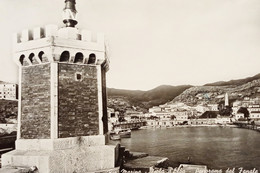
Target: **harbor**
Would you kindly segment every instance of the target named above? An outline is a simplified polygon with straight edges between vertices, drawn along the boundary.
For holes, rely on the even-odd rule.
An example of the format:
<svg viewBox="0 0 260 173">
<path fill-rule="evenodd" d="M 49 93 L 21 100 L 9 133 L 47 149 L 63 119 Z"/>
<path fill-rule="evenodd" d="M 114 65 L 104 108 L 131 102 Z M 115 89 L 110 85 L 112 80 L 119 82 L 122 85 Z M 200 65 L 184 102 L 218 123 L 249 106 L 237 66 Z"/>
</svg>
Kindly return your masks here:
<svg viewBox="0 0 260 173">
<path fill-rule="evenodd" d="M 163 129 L 149 129 L 134 131 L 132 133 L 131 138 L 125 138 L 120 140 L 120 144 L 131 151 L 148 153 L 151 156 L 156 156 L 170 159 L 169 160 L 169 166 L 173 168 L 178 168 L 181 164 L 206 165 L 210 169 L 220 169 L 225 170 L 229 168 L 238 168 L 242 167 L 245 169 L 260 169 L 260 163 L 259 159 L 260 152 L 258 149 L 260 141 L 259 138 L 259 133 L 255 131 L 237 128 L 223 127 L 225 128 L 217 127 L 198 127 L 194 128 L 184 127 L 179 128 Z M 118 143 L 118 141 L 109 141 L 112 144 Z"/>
</svg>

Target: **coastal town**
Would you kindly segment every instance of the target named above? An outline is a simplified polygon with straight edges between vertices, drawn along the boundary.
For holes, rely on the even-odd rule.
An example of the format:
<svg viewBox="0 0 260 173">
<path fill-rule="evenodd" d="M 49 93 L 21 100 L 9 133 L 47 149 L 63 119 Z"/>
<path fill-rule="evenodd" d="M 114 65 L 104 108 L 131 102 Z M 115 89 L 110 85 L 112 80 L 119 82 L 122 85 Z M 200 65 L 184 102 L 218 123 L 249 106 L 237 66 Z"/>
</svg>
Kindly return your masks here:
<svg viewBox="0 0 260 173">
<path fill-rule="evenodd" d="M 119 124 L 124 124 L 138 122 L 145 122 L 145 124 L 142 128 L 168 128 L 178 126 L 234 126 L 234 123 L 240 122 L 253 123 L 259 124 L 260 116 L 260 98 L 254 98 L 244 97 L 243 100 L 234 102 L 230 105 L 228 96 L 227 92 L 223 98 L 225 100 L 223 105 L 217 103 L 213 104 L 202 104 L 193 106 L 189 106 L 184 103 L 179 103 L 181 102 L 160 105 L 149 108 L 149 112 L 145 113 L 137 111 L 130 110 L 126 110 L 125 114 L 123 118 L 119 116 L 119 112 L 112 109 L 108 109 L 109 115 L 109 125 L 111 131 L 115 127 L 119 127 Z M 229 110 L 228 114 L 220 115 L 220 110 Z"/>
<path fill-rule="evenodd" d="M 127 109 L 123 115 L 120 115 L 119 111 L 108 107 L 108 127 L 110 132 L 115 130 L 157 128 L 166 128 L 186 126 L 235 126 L 236 123 L 260 124 L 260 97 L 251 98 L 249 97 L 245 97 L 241 100 L 230 102 L 228 93 L 226 93 L 217 97 L 223 99 L 222 103 L 207 104 L 202 101 L 197 105 L 190 106 L 181 102 L 171 102 L 149 108 L 146 112 L 137 111 L 135 108 Z M 18 85 L 13 83 L 1 82 L 0 85 L 0 99 L 3 100 L 17 101 L 18 95 Z M 1 118 L 5 121 L 1 122 L 1 127 L 12 127 L 7 129 L 10 133 L 16 129 L 17 121 L 17 117 L 14 116 L 17 112 L 12 112 L 13 116 L 6 118 Z M 15 105 L 16 109 L 12 111 L 17 111 L 17 105 Z M 221 114 L 221 109 L 224 113 Z M 6 129 L 2 129 L 4 132 Z"/>
<path fill-rule="evenodd" d="M 178 4 L 183 2 L 164 3 L 164 7 L 160 10 L 163 15 L 158 15 L 154 7 L 158 6 L 157 2 L 152 4 L 142 2 L 134 3 L 134 6 L 143 4 L 140 15 L 122 8 L 130 17 L 135 16 L 136 24 L 124 17 L 116 21 L 121 4 L 117 2 L 101 2 L 78 1 L 80 8 L 76 8 L 76 0 L 66 0 L 62 3 L 48 0 L 55 8 L 49 9 L 49 14 L 42 12 L 45 16 L 37 15 L 46 2 L 42 0 L 34 4 L 28 3 L 32 8 L 27 9 L 30 15 L 35 13 L 34 17 L 41 22 L 36 25 L 25 16 L 24 25 L 18 26 L 13 34 L 12 47 L 7 48 L 8 56 L 12 56 L 15 72 L 16 83 L 0 78 L 0 173 L 136 173 L 158 172 L 177 173 L 257 173 L 260 168 L 259 156 L 260 108 L 260 74 L 246 78 L 195 85 L 197 79 L 189 85 L 161 85 L 150 90 L 133 90 L 110 88 L 107 84 L 107 73 L 114 65 L 110 66 L 110 47 L 104 33 L 94 33 L 109 23 L 108 18 L 100 17 L 97 21 L 97 29 L 88 19 L 89 14 L 93 19 L 101 13 L 106 16 L 113 13 L 110 17 L 118 25 L 107 34 L 116 38 L 118 43 L 114 48 L 124 45 L 128 46 L 145 40 L 151 42 L 151 37 L 158 40 L 146 48 L 154 51 L 137 50 L 121 51 L 123 57 L 133 52 L 137 53 L 138 64 L 121 61 L 117 66 L 121 68 L 118 72 L 131 67 L 128 73 L 136 73 L 138 77 L 144 72 L 151 77 L 141 78 L 125 85 L 133 85 L 162 78 L 169 75 L 164 79 L 187 83 L 178 79 L 184 78 L 183 68 L 194 70 L 186 76 L 191 81 L 202 76 L 212 82 L 213 74 L 205 76 L 206 68 L 201 66 L 206 63 L 205 59 L 196 65 L 194 60 L 202 58 L 206 47 L 214 38 L 199 44 L 199 39 L 190 35 L 204 35 L 200 25 L 198 34 L 186 34 L 191 33 L 190 29 L 184 32 L 180 40 L 174 43 L 172 38 L 177 38 L 184 28 L 190 28 L 179 23 L 170 29 L 165 16 L 175 16 L 174 22 L 178 21 L 179 15 L 172 12 L 168 14 L 162 10 L 169 6 L 179 9 L 183 8 L 190 11 L 186 4 Z M 209 59 L 208 65 L 212 66 L 212 59 L 216 60 L 220 50 L 210 50 L 204 56 Z M 137 24 L 140 16 L 147 16 L 140 24 L 149 23 L 158 17 L 158 21 L 152 25 L 141 31 L 142 26 Z M 166 56 L 168 60 L 162 58 L 165 65 L 161 66 L 157 60 L 154 64 L 148 51 L 153 53 L 155 59 Z M 60 23 L 54 20 L 58 5 L 61 15 Z M 120 29 L 125 27 L 118 21 L 129 22 L 124 33 L 120 36 Z M 202 44 L 200 52 L 188 54 L 195 47 Z M 149 14 L 154 14 L 154 19 L 149 15 L 144 14 L 148 6 L 151 10 Z M 221 55 L 219 60 L 224 76 L 224 64 Z M 150 67 L 155 73 L 162 71 L 162 75 L 149 74 Z M 134 31 L 141 35 L 131 36 L 128 31 Z M 77 19 L 78 10 L 82 12 L 81 20 Z M 183 46 L 176 49 L 170 46 L 179 44 Z M 22 3 L 17 1 L 13 4 L 23 7 Z M 118 80 L 125 76 L 113 79 L 118 83 L 123 82 Z M 5 4 L 13 8 L 9 1 L 5 0 Z M 88 11 L 93 7 L 102 11 Z M 48 20 L 57 23 L 55 24 L 45 24 Z M 129 25 L 138 25 L 136 31 Z M 220 49 L 226 40 L 218 43 Z M 189 64 L 185 60 L 185 55 L 190 59 Z M 127 40 L 122 39 L 125 35 L 130 35 Z M 179 65 L 175 62 L 183 60 L 183 64 Z M 128 8 L 130 1 L 123 5 Z M 111 4 L 111 12 L 106 11 Z M 180 29 L 173 33 L 172 28 Z M 190 18 L 187 23 L 194 24 Z M 181 11 L 186 17 L 187 11 Z M 196 75 L 195 70 L 202 72 Z M 12 72 L 7 69 L 4 73 Z M 227 57 L 226 50 L 222 50 Z M 180 21 L 187 18 L 183 16 Z M 148 57 L 149 61 L 142 59 Z M 176 75 L 181 70 L 181 75 Z M 197 41 L 189 45 L 193 40 Z M 205 9 L 209 9 L 206 4 Z"/>
</svg>

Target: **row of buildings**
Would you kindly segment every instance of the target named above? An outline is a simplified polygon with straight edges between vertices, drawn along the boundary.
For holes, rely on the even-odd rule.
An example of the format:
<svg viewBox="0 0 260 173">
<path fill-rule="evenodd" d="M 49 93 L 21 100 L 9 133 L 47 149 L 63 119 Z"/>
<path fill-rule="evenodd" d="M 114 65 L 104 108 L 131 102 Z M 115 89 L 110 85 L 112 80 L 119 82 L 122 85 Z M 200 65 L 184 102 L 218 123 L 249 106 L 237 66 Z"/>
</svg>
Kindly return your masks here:
<svg viewBox="0 0 260 173">
<path fill-rule="evenodd" d="M 183 103 L 170 103 L 157 106 L 150 108 L 148 113 L 142 113 L 144 112 L 130 110 L 125 113 L 124 117 L 124 121 L 131 122 L 138 121 L 145 121 L 147 126 L 158 127 L 156 126 L 165 127 L 169 127 L 177 125 L 209 125 L 230 124 L 236 121 L 244 120 L 247 118 L 253 121 L 260 121 L 260 98 L 250 98 L 246 97 L 242 100 L 233 102 L 233 106 L 229 105 L 228 95 L 226 93 L 225 98 L 224 106 L 232 108 L 231 116 L 219 116 L 219 104 L 201 104 L 193 106 L 189 106 Z M 109 109 L 109 121 L 111 125 L 119 122 L 119 113 L 114 111 L 113 109 Z M 245 110 L 248 111 L 248 115 L 246 115 L 240 111 L 238 111 L 241 107 Z"/>
</svg>

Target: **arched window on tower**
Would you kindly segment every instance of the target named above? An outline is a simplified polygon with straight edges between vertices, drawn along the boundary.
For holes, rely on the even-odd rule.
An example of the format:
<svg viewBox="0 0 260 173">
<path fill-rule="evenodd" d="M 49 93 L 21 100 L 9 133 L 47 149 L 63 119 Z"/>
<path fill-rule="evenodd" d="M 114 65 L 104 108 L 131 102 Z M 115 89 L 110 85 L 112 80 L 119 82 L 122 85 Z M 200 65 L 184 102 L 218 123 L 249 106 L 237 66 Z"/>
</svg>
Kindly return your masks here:
<svg viewBox="0 0 260 173">
<path fill-rule="evenodd" d="M 42 62 L 43 58 L 42 58 L 44 54 L 44 52 L 42 51 L 40 52 L 39 52 L 38 56 L 41 62 Z"/>
<path fill-rule="evenodd" d="M 83 63 L 83 54 L 79 52 L 79 54 L 78 52 L 75 56 L 74 63 Z"/>
<path fill-rule="evenodd" d="M 25 55 L 21 55 L 19 59 L 19 60 L 22 66 L 24 63 L 24 61 Z"/>
<path fill-rule="evenodd" d="M 92 53 L 92 54 L 89 55 L 88 65 L 89 64 L 94 64 L 96 60 L 96 55 Z"/>
<path fill-rule="evenodd" d="M 29 60 L 30 60 L 32 64 L 33 62 L 34 52 L 33 54 L 32 52 L 29 56 Z"/>
<path fill-rule="evenodd" d="M 68 62 L 70 57 L 70 55 L 68 51 L 64 51 L 61 55 L 60 58 L 60 62 Z"/>
</svg>

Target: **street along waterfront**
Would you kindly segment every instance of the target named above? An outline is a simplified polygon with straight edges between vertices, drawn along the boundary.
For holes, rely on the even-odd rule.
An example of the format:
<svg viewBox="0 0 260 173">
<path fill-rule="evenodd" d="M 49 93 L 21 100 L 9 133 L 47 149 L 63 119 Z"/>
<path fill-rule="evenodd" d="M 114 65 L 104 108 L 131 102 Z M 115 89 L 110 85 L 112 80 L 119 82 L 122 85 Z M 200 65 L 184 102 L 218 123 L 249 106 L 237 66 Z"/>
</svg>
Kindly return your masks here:
<svg viewBox="0 0 260 173">
<path fill-rule="evenodd" d="M 176 167 L 181 163 L 187 163 L 189 159 L 192 164 L 202 164 L 207 166 L 212 169 L 219 169 L 226 170 L 229 168 L 236 168 L 251 169 L 255 168 L 260 171 L 260 143 L 259 132 L 251 130 L 237 128 L 221 127 L 176 127 L 178 128 L 164 129 L 151 129 L 132 131 L 132 135 L 131 138 L 125 138 L 121 140 L 121 144 L 131 151 L 145 152 L 150 155 L 168 157 L 172 167 Z M 115 143 L 115 140 L 110 142 Z"/>
</svg>

